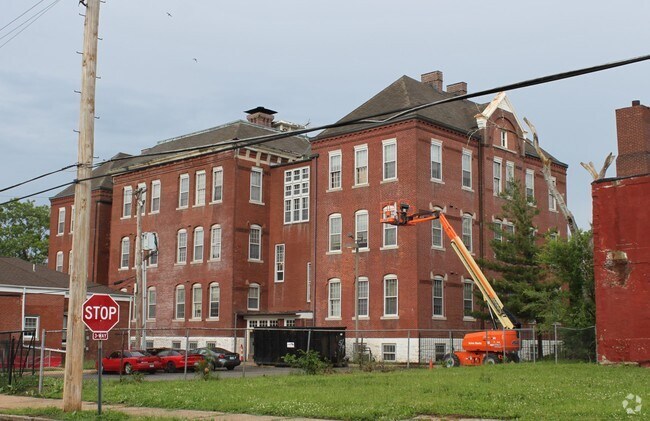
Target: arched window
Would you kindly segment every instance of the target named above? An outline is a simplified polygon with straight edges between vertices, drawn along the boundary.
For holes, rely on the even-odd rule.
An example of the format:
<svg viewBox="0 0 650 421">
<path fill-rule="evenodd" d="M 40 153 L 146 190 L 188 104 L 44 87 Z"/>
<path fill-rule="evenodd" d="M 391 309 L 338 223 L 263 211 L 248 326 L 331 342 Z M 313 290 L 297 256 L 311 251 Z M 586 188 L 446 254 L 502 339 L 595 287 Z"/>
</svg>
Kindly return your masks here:
<svg viewBox="0 0 650 421">
<path fill-rule="evenodd" d="M 184 285 L 177 285 L 175 292 L 175 312 L 174 319 L 185 319 L 185 302 L 186 298 Z"/>
<path fill-rule="evenodd" d="M 328 250 L 331 252 L 340 252 L 342 245 L 342 222 L 341 215 L 337 213 L 329 216 L 329 246 Z"/>
<path fill-rule="evenodd" d="M 439 275 L 435 275 L 432 280 L 432 315 L 435 319 L 435 317 L 444 317 L 444 278 Z"/>
<path fill-rule="evenodd" d="M 192 288 L 192 319 L 202 319 L 202 288 L 200 284 L 194 284 Z"/>
<path fill-rule="evenodd" d="M 187 259 L 187 231 L 184 229 L 180 229 L 177 234 L 177 251 L 176 256 L 177 254 L 176 263 L 186 263 Z"/>
<path fill-rule="evenodd" d="M 260 298 L 260 287 L 258 283 L 253 283 L 249 285 L 248 298 L 248 310 L 259 310 Z"/>
<path fill-rule="evenodd" d="M 434 219 L 430 222 L 432 222 L 432 248 L 440 249 L 444 248 L 443 230 L 441 224 L 440 219 Z M 434 207 L 434 211 L 435 210 L 442 212 L 442 209 L 439 207 Z"/>
<path fill-rule="evenodd" d="M 193 256 L 193 262 L 201 262 L 203 259 L 204 237 L 204 232 L 202 227 L 196 227 L 194 230 L 194 236 L 193 241 L 194 239 Z"/>
<path fill-rule="evenodd" d="M 462 217 L 462 240 L 464 244 L 468 251 L 473 252 L 472 243 L 472 226 L 473 218 L 471 214 L 466 213 Z"/>
<path fill-rule="evenodd" d="M 220 225 L 216 224 L 211 227 L 210 238 L 210 260 L 221 260 L 221 242 L 222 230 Z"/>
<path fill-rule="evenodd" d="M 398 316 L 398 280 L 396 275 L 392 274 L 384 276 L 384 317 L 393 317 Z"/>
<path fill-rule="evenodd" d="M 256 261 L 261 261 L 261 240 L 262 230 L 259 225 L 251 225 L 249 235 L 249 260 Z"/>
<path fill-rule="evenodd" d="M 155 319 L 156 315 L 156 288 L 154 287 L 149 287 L 147 290 L 147 319 Z"/>
<path fill-rule="evenodd" d="M 129 267 L 129 263 L 130 257 L 129 258 L 130 250 L 130 241 L 129 237 L 123 237 L 121 241 L 121 251 L 120 268 L 122 269 L 126 269 Z"/>
<path fill-rule="evenodd" d="M 56 271 L 61 272 L 63 271 L 63 263 L 64 255 L 63 251 L 59 251 L 56 255 L 56 267 L 55 265 Z"/>
<path fill-rule="evenodd" d="M 369 247 L 368 234 L 368 210 L 360 210 L 355 213 L 355 240 L 357 244 L 360 249 L 364 249 Z"/>
<path fill-rule="evenodd" d="M 328 318 L 341 318 L 341 286 L 340 279 L 334 278 L 329 280 L 328 285 Z"/>
<path fill-rule="evenodd" d="M 220 288 L 219 283 L 215 282 L 210 284 L 209 295 L 209 318 L 219 318 L 220 302 Z"/>
<path fill-rule="evenodd" d="M 369 282 L 367 277 L 358 277 L 358 317 L 369 317 Z"/>
</svg>

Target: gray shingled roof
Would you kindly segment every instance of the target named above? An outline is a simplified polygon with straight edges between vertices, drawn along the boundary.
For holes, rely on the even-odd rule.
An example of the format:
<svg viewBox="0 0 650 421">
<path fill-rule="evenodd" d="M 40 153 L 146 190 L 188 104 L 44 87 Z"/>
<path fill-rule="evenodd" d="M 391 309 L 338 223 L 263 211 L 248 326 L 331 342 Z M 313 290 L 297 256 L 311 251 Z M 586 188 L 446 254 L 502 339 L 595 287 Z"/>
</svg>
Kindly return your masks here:
<svg viewBox="0 0 650 421">
<path fill-rule="evenodd" d="M 31 263 L 15 257 L 0 257 L 0 285 L 26 287 L 57 290 L 61 289 L 68 290 L 70 275 L 50 269 L 43 265 Z M 129 296 L 129 295 L 109 288 L 109 287 L 93 283 L 88 283 L 87 289 L 89 293 L 99 293 Z"/>
</svg>

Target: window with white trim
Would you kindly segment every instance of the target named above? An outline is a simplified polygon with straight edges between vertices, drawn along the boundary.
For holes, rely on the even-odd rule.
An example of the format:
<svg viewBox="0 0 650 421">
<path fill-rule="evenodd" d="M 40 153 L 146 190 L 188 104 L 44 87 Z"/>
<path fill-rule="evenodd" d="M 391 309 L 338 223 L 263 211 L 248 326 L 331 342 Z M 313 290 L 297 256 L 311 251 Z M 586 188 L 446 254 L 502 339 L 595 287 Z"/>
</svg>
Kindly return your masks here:
<svg viewBox="0 0 650 421">
<path fill-rule="evenodd" d="M 248 310 L 259 310 L 260 302 L 260 286 L 256 283 L 252 283 L 249 287 L 248 293 L 247 306 Z"/>
<path fill-rule="evenodd" d="M 185 319 L 185 289 L 184 285 L 177 285 L 175 292 L 175 319 Z"/>
<path fill-rule="evenodd" d="M 442 142 L 435 140 L 431 140 L 431 180 L 438 181 L 442 181 Z"/>
<path fill-rule="evenodd" d="M 493 223 L 494 235 L 494 240 L 499 242 L 503 241 L 503 234 L 502 236 L 503 230 L 503 225 L 501 220 L 499 219 L 495 219 Z"/>
<path fill-rule="evenodd" d="M 472 155 L 471 151 L 467 150 L 463 150 L 462 155 L 462 187 L 466 189 L 472 189 Z"/>
<path fill-rule="evenodd" d="M 194 206 L 200 206 L 205 205 L 206 183 L 206 174 L 204 170 L 196 171 L 195 178 L 195 201 Z"/>
<path fill-rule="evenodd" d="M 329 216 L 329 252 L 340 252 L 342 248 L 342 218 L 340 214 L 333 214 Z"/>
<path fill-rule="evenodd" d="M 254 261 L 261 261 L 261 240 L 262 230 L 260 226 L 256 225 L 251 225 L 249 233 L 249 254 L 248 259 Z"/>
<path fill-rule="evenodd" d="M 392 362 L 396 361 L 396 344 L 392 343 L 390 344 L 382 344 L 382 360 Z"/>
<path fill-rule="evenodd" d="M 285 266 L 285 244 L 276 244 L 275 249 L 275 282 L 284 282 Z"/>
<path fill-rule="evenodd" d="M 494 158 L 493 165 L 493 194 L 498 197 L 502 192 L 502 160 L 499 158 Z"/>
<path fill-rule="evenodd" d="M 187 208 L 189 204 L 189 174 L 181 174 L 179 177 L 179 195 L 178 208 Z"/>
<path fill-rule="evenodd" d="M 384 181 L 397 180 L 397 139 L 390 139 L 382 141 L 383 161 L 383 176 L 382 180 Z"/>
<path fill-rule="evenodd" d="M 187 262 L 187 231 L 184 229 L 182 229 L 177 232 L 177 245 L 176 262 L 181 264 Z"/>
<path fill-rule="evenodd" d="M 368 232 L 368 210 L 360 210 L 355 213 L 355 241 L 360 249 L 365 249 L 369 247 Z"/>
<path fill-rule="evenodd" d="M 533 169 L 526 169 L 525 181 L 526 195 L 527 201 L 530 203 L 534 203 L 535 196 L 534 191 L 534 178 L 535 174 Z"/>
<path fill-rule="evenodd" d="M 383 248 L 392 248 L 397 247 L 397 226 L 390 224 L 382 224 L 383 228 L 382 227 L 383 233 Z"/>
<path fill-rule="evenodd" d="M 515 167 L 514 162 L 508 161 L 506 163 L 506 191 L 510 193 L 513 188 L 515 180 Z"/>
<path fill-rule="evenodd" d="M 75 208 L 74 203 L 72 206 L 71 204 L 70 221 L 70 228 L 69 232 L 72 234 L 74 231 L 75 212 L 74 210 Z"/>
<path fill-rule="evenodd" d="M 204 237 L 204 231 L 202 227 L 195 227 L 193 235 L 193 262 L 199 262 L 203 261 Z"/>
<path fill-rule="evenodd" d="M 444 317 L 444 277 L 437 275 L 433 277 L 432 284 L 432 317 Z"/>
<path fill-rule="evenodd" d="M 123 209 L 122 218 L 130 218 L 132 213 L 132 206 L 133 194 L 131 186 L 126 186 L 123 190 Z"/>
<path fill-rule="evenodd" d="M 328 318 L 341 318 L 341 288 L 340 279 L 336 278 L 329 280 L 328 285 Z"/>
<path fill-rule="evenodd" d="M 462 217 L 462 240 L 464 244 L 468 251 L 472 252 L 473 249 L 472 244 L 472 232 L 473 218 L 471 214 L 464 214 Z"/>
<path fill-rule="evenodd" d="M 136 202 L 137 208 L 136 212 L 140 211 L 141 216 L 146 214 L 146 204 L 147 194 L 146 183 L 139 183 L 137 186 L 137 190 L 141 191 L 140 192 L 140 196 L 138 200 L 136 197 Z"/>
<path fill-rule="evenodd" d="M 392 317 L 398 315 L 398 278 L 394 275 L 388 275 L 384 277 L 384 316 Z"/>
<path fill-rule="evenodd" d="M 473 305 L 474 301 L 473 290 L 474 285 L 472 280 L 464 279 L 463 282 L 463 308 L 464 312 L 463 313 L 464 317 L 469 318 L 474 317 L 472 316 L 473 310 Z"/>
<path fill-rule="evenodd" d="M 551 189 L 549 188 L 548 198 L 549 208 L 550 211 L 557 211 L 557 202 L 554 195 L 553 194 Z M 551 183 L 554 186 L 556 186 L 556 177 L 550 177 Z"/>
<path fill-rule="evenodd" d="M 212 202 L 221 202 L 223 199 L 223 167 L 215 167 L 212 171 Z"/>
<path fill-rule="evenodd" d="M 161 191 L 161 184 L 160 180 L 155 180 L 151 182 L 151 208 L 150 213 L 156 213 L 160 211 Z"/>
<path fill-rule="evenodd" d="M 210 240 L 211 244 L 210 251 L 210 260 L 221 260 L 221 244 L 222 230 L 219 224 L 211 226 L 211 235 Z"/>
<path fill-rule="evenodd" d="M 305 222 L 309 221 L 310 168 L 308 166 L 285 171 L 284 196 L 284 224 Z"/>
<path fill-rule="evenodd" d="M 63 265 L 64 255 L 63 251 L 58 251 L 56 255 L 56 259 L 55 270 L 58 272 L 63 272 Z"/>
<path fill-rule="evenodd" d="M 130 241 L 129 237 L 123 237 L 121 240 L 121 251 L 120 268 L 123 269 L 128 269 L 129 267 L 130 255 Z"/>
<path fill-rule="evenodd" d="M 147 319 L 155 319 L 156 315 L 156 291 L 155 287 L 149 287 L 147 291 Z"/>
<path fill-rule="evenodd" d="M 33 331 L 31 332 L 26 332 L 22 335 L 24 339 L 38 339 L 39 324 L 40 320 L 39 316 L 24 316 L 24 330 L 29 331 Z M 31 333 L 33 332 L 33 336 Z"/>
<path fill-rule="evenodd" d="M 60 207 L 58 213 L 57 236 L 58 235 L 63 235 L 65 230 L 65 226 L 66 208 L 64 207 Z"/>
<path fill-rule="evenodd" d="M 307 262 L 306 275 L 306 302 L 309 303 L 311 302 L 311 290 L 312 286 L 311 275 L 311 262 Z"/>
<path fill-rule="evenodd" d="M 369 317 L 369 281 L 367 277 L 358 277 L 358 317 Z"/>
<path fill-rule="evenodd" d="M 441 223 L 439 218 L 434 220 L 433 218 L 431 228 L 432 226 L 432 248 L 442 249 L 444 246 L 443 231 Z M 436 207 L 435 210 L 441 211 L 441 209 Z"/>
<path fill-rule="evenodd" d="M 358 145 L 354 147 L 355 151 L 355 186 L 368 185 L 368 148 L 365 144 L 363 145 Z"/>
<path fill-rule="evenodd" d="M 501 129 L 500 132 L 500 146 L 504 148 L 508 148 L 508 133 L 506 129 Z"/>
<path fill-rule="evenodd" d="M 256 167 L 252 167 L 250 175 L 250 202 L 255 203 L 262 203 L 262 188 L 263 172 L 262 168 Z"/>
<path fill-rule="evenodd" d="M 147 258 L 148 256 L 147 266 L 150 266 L 157 267 L 158 263 L 158 256 L 160 248 L 159 240 L 159 236 L 154 231 L 153 235 L 155 236 L 157 249 L 155 250 L 150 250 L 148 253 Z"/>
<path fill-rule="evenodd" d="M 73 251 L 71 250 L 69 251 L 68 268 L 68 274 L 70 274 L 72 273 L 73 261 Z"/>
<path fill-rule="evenodd" d="M 214 282 L 210 284 L 209 295 L 209 318 L 219 318 L 220 302 L 220 286 L 218 282 Z"/>
<path fill-rule="evenodd" d="M 200 284 L 194 284 L 192 288 L 192 319 L 202 319 L 202 288 Z"/>
<path fill-rule="evenodd" d="M 341 189 L 342 183 L 342 175 L 341 171 L 342 159 L 342 155 L 340 150 L 335 151 L 329 151 L 329 182 L 328 184 L 329 190 L 334 190 Z"/>
</svg>

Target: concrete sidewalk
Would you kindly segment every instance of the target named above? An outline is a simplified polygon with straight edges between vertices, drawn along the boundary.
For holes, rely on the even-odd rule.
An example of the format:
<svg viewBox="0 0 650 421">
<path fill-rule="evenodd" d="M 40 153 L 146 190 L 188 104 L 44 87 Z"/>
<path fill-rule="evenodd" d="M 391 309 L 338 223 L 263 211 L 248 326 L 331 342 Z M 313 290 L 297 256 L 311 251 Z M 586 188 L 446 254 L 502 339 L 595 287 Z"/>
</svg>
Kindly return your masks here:
<svg viewBox="0 0 650 421">
<path fill-rule="evenodd" d="M 284 420 L 307 421 L 310 419 L 304 418 L 294 418 L 271 416 L 260 416 L 244 414 L 232 414 L 210 411 L 184 410 L 174 410 L 158 408 L 132 407 L 122 405 L 102 404 L 102 411 L 107 410 L 118 411 L 133 416 L 142 416 L 166 418 L 173 418 L 187 420 L 207 420 L 230 421 L 269 421 Z M 7 395 L 0 395 L 0 410 L 6 410 L 26 408 L 36 408 L 53 407 L 62 408 L 62 399 L 48 399 L 31 397 Z M 83 402 L 82 406 L 82 410 L 97 411 L 97 402 Z M 24 417 L 15 417 L 10 415 L 0 414 L 0 420 L 9 419 L 27 419 Z M 29 417 L 28 419 L 39 419 L 37 418 Z"/>
</svg>

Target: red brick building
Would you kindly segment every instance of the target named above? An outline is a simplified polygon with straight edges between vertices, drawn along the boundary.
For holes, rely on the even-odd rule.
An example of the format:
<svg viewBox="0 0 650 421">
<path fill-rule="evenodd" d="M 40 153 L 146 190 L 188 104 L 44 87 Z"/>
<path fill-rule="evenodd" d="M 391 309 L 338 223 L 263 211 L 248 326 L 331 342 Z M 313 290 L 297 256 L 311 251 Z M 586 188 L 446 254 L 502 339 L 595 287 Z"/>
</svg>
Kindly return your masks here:
<svg viewBox="0 0 650 421">
<path fill-rule="evenodd" d="M 259 107 L 249 111 L 248 119 L 161 142 L 121 166 L 129 168 L 126 174 L 113 173 L 109 244 L 99 256 L 108 256 L 107 285 L 134 277 L 134 239 L 136 231 L 136 202 L 132 193 L 142 186 L 147 188 L 142 215 L 143 231 L 158 233 L 159 253 L 147 268 L 148 327 L 169 328 L 177 332 L 189 327 L 222 329 L 247 326 L 343 326 L 354 330 L 354 272 L 359 269 L 359 329 L 393 330 L 367 342 L 380 354 L 390 348 L 397 359 L 406 359 L 405 329 L 460 328 L 474 329 L 480 324 L 469 316 L 475 305 L 473 286 L 437 223 L 401 228 L 380 225 L 379 218 L 382 202 L 406 200 L 416 209 L 442 209 L 476 257 L 488 256 L 493 224 L 510 225 L 499 217 L 503 200 L 500 195 L 512 180 L 519 180 L 541 211 L 536 223 L 540 234 L 552 229 L 564 235 L 566 224 L 550 196 L 541 173 L 541 164 L 507 96 L 502 92 L 486 105 L 463 100 L 404 114 L 381 123 L 366 122 L 329 129 L 310 140 L 299 135 L 252 145 L 237 141 L 278 133 L 279 123 L 273 122 L 273 111 Z M 465 82 L 442 88 L 442 72 L 424 74 L 421 81 L 402 77 L 343 118 L 342 122 L 369 115 L 388 117 L 391 110 L 428 103 L 466 93 Z M 561 193 L 566 193 L 566 165 L 554 159 L 552 172 Z M 53 238 L 51 256 L 66 248 L 65 235 Z M 167 346 L 173 338 L 149 337 L 158 346 Z M 200 347 L 206 338 L 195 338 Z"/>
<path fill-rule="evenodd" d="M 599 362 L 634 362 L 650 366 L 650 308 L 647 303 L 650 296 L 650 263 L 648 257 L 650 253 L 650 237 L 647 230 L 647 225 L 650 218 L 650 108 L 634 100 L 631 107 L 616 110 L 617 133 L 619 155 L 616 163 L 617 177 L 595 181 L 592 186 L 593 208 L 594 257 L 596 305 L 596 322 Z"/>
</svg>

